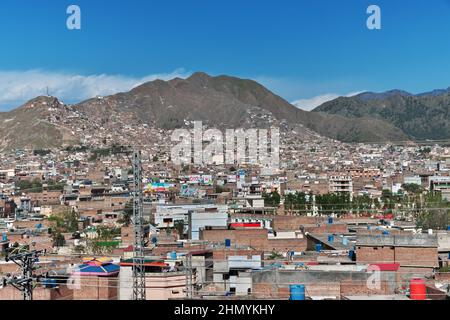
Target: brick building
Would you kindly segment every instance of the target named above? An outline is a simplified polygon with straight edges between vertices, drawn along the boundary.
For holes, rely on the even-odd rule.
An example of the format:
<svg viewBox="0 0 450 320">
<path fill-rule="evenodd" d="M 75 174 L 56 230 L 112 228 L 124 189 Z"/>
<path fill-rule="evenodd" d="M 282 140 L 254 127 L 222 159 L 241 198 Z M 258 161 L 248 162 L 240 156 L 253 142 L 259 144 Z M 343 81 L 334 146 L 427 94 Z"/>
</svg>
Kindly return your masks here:
<svg viewBox="0 0 450 320">
<path fill-rule="evenodd" d="M 420 234 L 412 235 L 394 234 L 389 235 L 358 235 L 356 243 L 356 255 L 357 263 L 399 263 L 401 267 L 424 268 L 434 268 L 439 266 L 438 261 L 438 243 L 436 235 Z"/>
<path fill-rule="evenodd" d="M 281 239 L 273 238 L 269 238 L 269 234 L 267 229 L 260 228 L 258 229 L 209 229 L 201 230 L 200 235 L 200 239 L 216 243 L 223 243 L 225 239 L 230 239 L 232 243 L 241 246 L 246 246 L 251 247 L 257 250 L 268 251 L 283 251 L 281 252 L 293 251 L 300 252 L 306 250 L 306 239 L 304 238 Z"/>
</svg>

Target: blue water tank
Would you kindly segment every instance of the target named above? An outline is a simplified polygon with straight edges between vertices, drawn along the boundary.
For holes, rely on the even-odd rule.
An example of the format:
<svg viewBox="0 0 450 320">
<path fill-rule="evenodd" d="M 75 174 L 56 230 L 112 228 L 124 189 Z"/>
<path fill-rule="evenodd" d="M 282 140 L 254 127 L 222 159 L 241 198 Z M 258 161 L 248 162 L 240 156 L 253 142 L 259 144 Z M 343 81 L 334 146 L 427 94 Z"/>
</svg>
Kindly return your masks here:
<svg viewBox="0 0 450 320">
<path fill-rule="evenodd" d="M 43 284 L 45 288 L 56 288 L 57 286 L 57 284 L 56 279 L 47 278 L 43 280 Z"/>
<path fill-rule="evenodd" d="M 322 244 L 316 244 L 316 252 L 321 252 L 322 250 Z"/>
<path fill-rule="evenodd" d="M 450 231 L 450 226 L 447 226 L 447 231 Z"/>
<path fill-rule="evenodd" d="M 300 285 L 291 285 L 289 286 L 290 290 L 290 300 L 305 300 L 305 285 L 304 285 L 298 284 Z"/>
<path fill-rule="evenodd" d="M 349 244 L 347 243 L 349 243 L 347 238 L 345 237 L 343 237 L 342 242 L 342 244 L 345 246 Z"/>
<path fill-rule="evenodd" d="M 334 240 L 334 235 L 328 235 L 328 242 L 333 242 Z"/>
<path fill-rule="evenodd" d="M 383 233 L 381 234 L 385 235 L 389 235 L 389 231 L 385 231 L 387 230 L 383 231 Z"/>
<path fill-rule="evenodd" d="M 177 252 L 176 251 L 172 251 L 170 254 L 170 259 L 172 260 L 176 260 L 177 258 Z"/>
<path fill-rule="evenodd" d="M 371 230 L 371 226 L 369 225 L 367 225 L 367 230 Z"/>
<path fill-rule="evenodd" d="M 157 237 L 152 237 L 151 242 L 153 243 L 151 244 L 156 244 L 157 242 Z"/>
<path fill-rule="evenodd" d="M 349 250 L 349 255 L 348 255 L 351 260 L 354 260 L 355 251 L 353 250 Z"/>
<path fill-rule="evenodd" d="M 2 241 L 4 242 L 8 241 L 7 235 L 5 234 L 3 234 L 2 237 Z"/>
<path fill-rule="evenodd" d="M 225 239 L 225 246 L 226 248 L 230 248 L 231 246 L 231 239 Z"/>
<path fill-rule="evenodd" d="M 328 221 L 329 224 L 333 224 L 333 219 L 334 218 L 330 217 L 329 216 Z"/>
</svg>

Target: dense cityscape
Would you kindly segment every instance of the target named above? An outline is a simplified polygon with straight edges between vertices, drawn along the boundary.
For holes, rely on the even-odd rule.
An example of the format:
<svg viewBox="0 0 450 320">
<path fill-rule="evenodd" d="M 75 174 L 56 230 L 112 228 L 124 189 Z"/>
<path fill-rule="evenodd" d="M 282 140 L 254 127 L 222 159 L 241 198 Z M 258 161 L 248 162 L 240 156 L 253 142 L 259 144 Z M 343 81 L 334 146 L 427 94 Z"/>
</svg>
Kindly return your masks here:
<svg viewBox="0 0 450 320">
<path fill-rule="evenodd" d="M 300 284 L 305 299 L 444 299 L 448 293 L 450 185 L 450 147 L 433 144 L 349 144 L 321 138 L 300 143 L 286 135 L 281 141 L 280 169 L 266 174 L 260 166 L 243 163 L 238 166 L 212 166 L 174 165 L 170 160 L 170 151 L 141 147 L 142 181 L 143 248 L 146 298 L 155 300 L 184 298 L 203 299 L 290 299 L 293 284 Z M 79 145 L 63 149 L 19 150 L 3 154 L 0 173 L 2 258 L 31 252 L 39 255 L 32 274 L 37 286 L 32 291 L 34 299 L 133 299 L 132 276 L 135 262 L 133 211 L 134 187 L 133 150 L 132 146 L 92 147 Z M 16 280 L 13 275 L 21 273 L 20 266 L 9 260 L 0 262 L 0 269 L 5 285 L 0 291 L 1 299 L 23 299 L 22 292 L 12 285 Z M 422 294 L 412 291 L 415 279 L 420 279 L 426 289 Z M 378 271 L 379 283 L 376 287 L 369 285 L 373 270 Z M 168 137 L 171 133 L 160 130 L 160 137 Z M 99 141 L 106 138 L 100 134 L 95 137 Z"/>
<path fill-rule="evenodd" d="M 371 303 L 363 312 L 414 312 L 417 306 L 450 300 L 450 72 L 448 32 L 450 0 L 428 2 L 386 1 L 286 0 L 282 2 L 253 0 L 87 1 L 15 0 L 0 3 L 0 163 L 0 303 L 3 310 L 19 315 L 97 316 L 84 307 L 89 305 L 104 318 L 115 310 L 143 316 L 174 319 L 267 316 L 306 317 L 309 305 L 315 316 L 356 314 L 352 304 Z M 25 301 L 31 308 L 14 307 L 13 301 Z M 54 312 L 56 306 L 63 307 L 62 313 Z"/>
</svg>

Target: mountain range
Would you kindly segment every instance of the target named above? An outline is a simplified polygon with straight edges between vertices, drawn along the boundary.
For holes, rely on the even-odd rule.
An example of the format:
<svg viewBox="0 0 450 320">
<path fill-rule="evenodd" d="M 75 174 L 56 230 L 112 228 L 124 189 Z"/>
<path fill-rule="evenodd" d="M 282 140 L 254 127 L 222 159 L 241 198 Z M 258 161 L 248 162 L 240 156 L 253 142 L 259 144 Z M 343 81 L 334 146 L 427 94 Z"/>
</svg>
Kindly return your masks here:
<svg viewBox="0 0 450 320">
<path fill-rule="evenodd" d="M 367 92 L 351 97 L 341 97 L 325 103 L 313 110 L 313 112 L 332 114 L 355 119 L 369 118 L 384 121 L 394 126 L 400 130 L 411 140 L 445 140 L 450 138 L 450 89 L 436 90 L 429 92 L 415 95 L 404 91 L 394 90 L 382 93 L 375 93 Z"/>
<path fill-rule="evenodd" d="M 78 143 L 85 135 L 95 135 L 96 130 L 109 131 L 111 136 L 118 135 L 134 126 L 142 126 L 169 130 L 189 126 L 194 121 L 203 121 L 205 125 L 221 129 L 228 129 L 255 127 L 259 128 L 276 125 L 305 137 L 318 137 L 329 138 L 346 142 L 378 142 L 450 138 L 450 90 L 438 90 L 417 96 L 398 90 L 381 93 L 366 92 L 353 97 L 346 98 L 342 97 L 328 102 L 309 112 L 295 107 L 282 98 L 255 81 L 226 76 L 213 77 L 199 71 L 186 79 L 175 78 L 169 81 L 158 80 L 145 83 L 129 91 L 105 97 L 95 97 L 74 105 L 67 105 L 53 97 L 38 97 L 11 111 L 0 113 L 0 146 L 2 150 L 16 148 L 28 148 L 32 149 L 58 147 Z"/>
</svg>

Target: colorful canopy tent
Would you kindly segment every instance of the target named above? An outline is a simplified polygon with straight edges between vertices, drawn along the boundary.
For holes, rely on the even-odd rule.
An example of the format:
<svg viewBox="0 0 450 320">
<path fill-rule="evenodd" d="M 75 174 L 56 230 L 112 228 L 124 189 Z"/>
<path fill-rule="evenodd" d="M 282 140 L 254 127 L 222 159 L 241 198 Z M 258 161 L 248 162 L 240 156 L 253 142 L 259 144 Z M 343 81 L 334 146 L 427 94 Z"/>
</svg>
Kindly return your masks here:
<svg viewBox="0 0 450 320">
<path fill-rule="evenodd" d="M 108 258 L 85 258 L 82 263 L 73 274 L 81 276 L 114 276 L 118 275 L 120 270 L 120 266 L 112 263 L 113 261 Z"/>
</svg>

